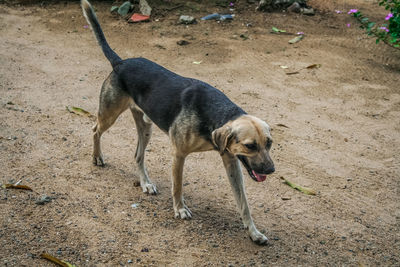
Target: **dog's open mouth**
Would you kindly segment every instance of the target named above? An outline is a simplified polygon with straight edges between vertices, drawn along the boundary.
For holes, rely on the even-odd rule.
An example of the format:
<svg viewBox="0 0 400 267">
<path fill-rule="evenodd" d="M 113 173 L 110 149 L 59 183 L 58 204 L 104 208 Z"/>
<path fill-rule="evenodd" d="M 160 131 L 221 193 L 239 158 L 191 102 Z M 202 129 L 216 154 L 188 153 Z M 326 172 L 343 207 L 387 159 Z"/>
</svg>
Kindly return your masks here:
<svg viewBox="0 0 400 267">
<path fill-rule="evenodd" d="M 255 171 L 251 169 L 245 157 L 240 155 L 236 157 L 242 162 L 249 174 L 252 179 L 257 182 L 262 182 L 266 180 L 267 175 L 263 174 L 260 174 Z"/>
</svg>

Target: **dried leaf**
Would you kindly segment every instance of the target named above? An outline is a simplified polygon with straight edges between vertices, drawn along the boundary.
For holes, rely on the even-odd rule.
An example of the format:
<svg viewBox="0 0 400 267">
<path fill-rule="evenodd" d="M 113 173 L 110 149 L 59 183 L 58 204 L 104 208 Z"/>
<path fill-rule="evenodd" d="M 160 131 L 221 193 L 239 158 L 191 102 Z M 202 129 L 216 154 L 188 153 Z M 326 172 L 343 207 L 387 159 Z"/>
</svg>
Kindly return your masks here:
<svg viewBox="0 0 400 267">
<path fill-rule="evenodd" d="M 82 115 L 90 117 L 91 118 L 96 116 L 93 115 L 89 112 L 81 108 L 72 106 L 66 106 L 66 109 L 71 113 L 77 114 L 78 115 Z"/>
<path fill-rule="evenodd" d="M 193 61 L 193 65 L 194 64 L 198 65 L 202 63 L 202 61 Z"/>
<path fill-rule="evenodd" d="M 304 36 L 302 35 L 298 35 L 300 36 L 297 36 L 294 38 L 290 40 L 289 41 L 290 44 L 293 44 L 298 42 L 303 39 Z"/>
<path fill-rule="evenodd" d="M 283 177 L 280 178 L 284 180 L 284 183 L 297 190 L 305 194 L 310 195 L 316 195 L 316 194 L 315 190 L 310 188 L 304 187 L 301 186 L 289 181 Z"/>
<path fill-rule="evenodd" d="M 288 69 L 290 67 L 283 65 L 279 66 L 283 69 Z"/>
<path fill-rule="evenodd" d="M 282 127 L 289 128 L 289 127 L 283 124 L 279 123 L 275 125 Z"/>
<path fill-rule="evenodd" d="M 65 261 L 60 260 L 57 258 L 53 256 L 46 253 L 42 253 L 44 254 L 41 254 L 41 257 L 46 259 L 60 266 L 65 267 L 76 267 L 76 266 Z"/>
<path fill-rule="evenodd" d="M 1 186 L 5 189 L 17 189 L 26 190 L 33 191 L 29 186 L 16 184 L 4 184 Z"/>
<path fill-rule="evenodd" d="M 293 72 L 286 72 L 287 75 L 299 74 L 299 71 L 295 71 Z"/>
<path fill-rule="evenodd" d="M 321 66 L 321 64 L 313 64 L 306 67 L 308 69 L 320 68 Z"/>
</svg>

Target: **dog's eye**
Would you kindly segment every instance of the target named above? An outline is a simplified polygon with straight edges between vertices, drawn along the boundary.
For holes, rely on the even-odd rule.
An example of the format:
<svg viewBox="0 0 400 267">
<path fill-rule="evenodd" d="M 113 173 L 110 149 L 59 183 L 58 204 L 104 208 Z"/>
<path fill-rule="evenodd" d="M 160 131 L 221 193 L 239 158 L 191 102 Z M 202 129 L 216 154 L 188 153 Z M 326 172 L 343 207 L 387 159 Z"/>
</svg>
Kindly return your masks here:
<svg viewBox="0 0 400 267">
<path fill-rule="evenodd" d="M 252 150 L 257 150 L 257 145 L 254 143 L 250 144 L 244 144 L 247 149 Z"/>
<path fill-rule="evenodd" d="M 269 138 L 266 144 L 266 148 L 269 149 L 271 148 L 272 144 L 272 140 L 270 139 Z"/>
</svg>

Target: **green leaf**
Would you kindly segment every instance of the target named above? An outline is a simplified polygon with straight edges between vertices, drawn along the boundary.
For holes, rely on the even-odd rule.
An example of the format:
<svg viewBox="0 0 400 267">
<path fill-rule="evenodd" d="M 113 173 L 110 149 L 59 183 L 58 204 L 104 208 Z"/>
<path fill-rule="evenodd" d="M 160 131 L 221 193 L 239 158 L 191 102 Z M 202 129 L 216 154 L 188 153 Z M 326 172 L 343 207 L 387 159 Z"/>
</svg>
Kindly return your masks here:
<svg viewBox="0 0 400 267">
<path fill-rule="evenodd" d="M 374 25 L 375 27 L 376 23 L 374 22 L 369 22 L 367 26 L 370 30 Z"/>
<path fill-rule="evenodd" d="M 365 23 L 369 21 L 369 18 L 365 17 L 360 20 L 362 21 L 360 22 Z"/>
<path fill-rule="evenodd" d="M 91 118 L 96 117 L 89 112 L 81 108 L 72 106 L 66 106 L 66 109 L 71 113 L 73 113 L 79 115 L 83 115 L 87 116 Z"/>
<path fill-rule="evenodd" d="M 303 187 L 294 183 L 289 181 L 286 179 L 282 177 L 280 178 L 284 180 L 284 183 L 288 185 L 294 189 L 295 189 L 305 194 L 310 195 L 316 195 L 316 193 L 314 189 Z"/>
<path fill-rule="evenodd" d="M 272 31 L 279 33 L 280 32 L 285 33 L 286 31 L 287 30 L 282 30 L 275 27 L 272 27 Z"/>
</svg>

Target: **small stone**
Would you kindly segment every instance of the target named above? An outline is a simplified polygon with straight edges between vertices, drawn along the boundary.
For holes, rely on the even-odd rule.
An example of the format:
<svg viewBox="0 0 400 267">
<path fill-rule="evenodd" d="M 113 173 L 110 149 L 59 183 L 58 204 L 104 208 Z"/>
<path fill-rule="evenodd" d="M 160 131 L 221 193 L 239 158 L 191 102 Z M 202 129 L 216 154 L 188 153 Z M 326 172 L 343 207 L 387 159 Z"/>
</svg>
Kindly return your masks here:
<svg viewBox="0 0 400 267">
<path fill-rule="evenodd" d="M 300 5 L 298 2 L 294 2 L 292 5 L 287 8 L 287 9 L 289 12 L 300 13 L 301 10 Z"/>
<path fill-rule="evenodd" d="M 110 10 L 111 13 L 117 12 L 119 8 L 119 6 L 112 6 Z"/>
<path fill-rule="evenodd" d="M 131 3 L 128 1 L 124 2 L 118 9 L 118 14 L 120 14 L 122 16 L 126 16 L 129 12 L 131 8 Z"/>
<path fill-rule="evenodd" d="M 181 46 L 182 46 L 190 44 L 191 43 L 185 40 L 181 40 L 176 43 Z"/>
<path fill-rule="evenodd" d="M 129 259 L 127 262 L 130 264 L 133 263 L 133 260 Z"/>
<path fill-rule="evenodd" d="M 179 23 L 184 24 L 192 24 L 196 23 L 196 19 L 194 17 L 186 15 L 181 15 L 179 18 Z"/>
<path fill-rule="evenodd" d="M 140 0 L 139 3 L 139 8 L 142 15 L 150 16 L 151 14 L 152 9 L 149 5 L 146 0 Z"/>
<path fill-rule="evenodd" d="M 40 197 L 40 199 L 38 199 L 35 203 L 39 205 L 43 205 L 51 201 L 52 199 L 52 198 L 46 195 L 42 195 L 44 196 Z"/>
<path fill-rule="evenodd" d="M 149 249 L 147 248 L 143 248 L 142 247 L 141 252 L 149 252 Z"/>
<path fill-rule="evenodd" d="M 306 15 L 311 16 L 315 15 L 315 12 L 313 8 L 304 8 L 300 11 L 302 11 L 302 14 Z"/>
</svg>

